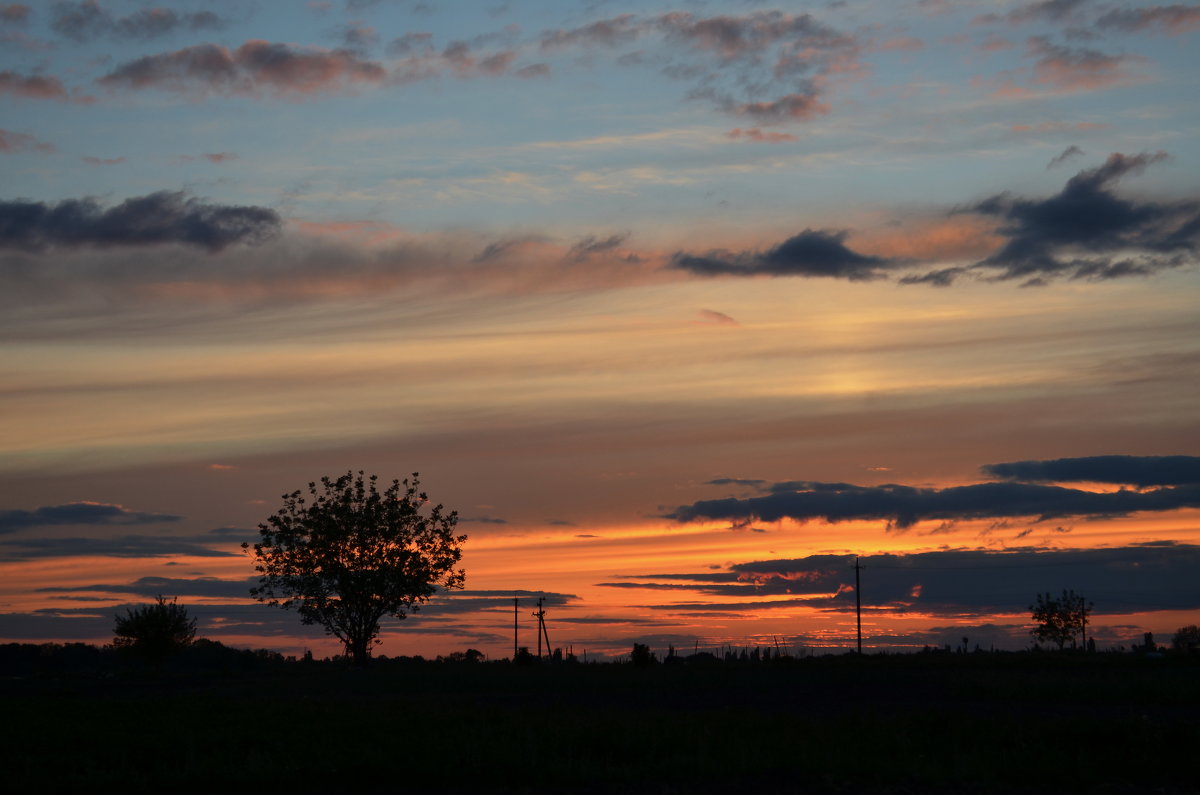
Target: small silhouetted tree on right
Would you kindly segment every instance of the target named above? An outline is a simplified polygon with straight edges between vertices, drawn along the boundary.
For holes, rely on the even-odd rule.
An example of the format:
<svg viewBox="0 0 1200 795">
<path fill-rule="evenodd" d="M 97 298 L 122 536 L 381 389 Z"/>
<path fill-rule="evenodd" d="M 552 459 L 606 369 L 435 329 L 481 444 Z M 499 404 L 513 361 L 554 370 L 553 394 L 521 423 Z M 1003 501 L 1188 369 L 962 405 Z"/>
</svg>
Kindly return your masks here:
<svg viewBox="0 0 1200 795">
<path fill-rule="evenodd" d="M 189 617 L 185 607 L 177 603 L 177 598 L 168 601 L 160 594 L 155 603 L 127 609 L 125 616 L 116 616 L 113 647 L 132 651 L 152 662 L 160 662 L 172 653 L 190 645 L 195 637 L 197 620 Z"/>
<path fill-rule="evenodd" d="M 1060 598 L 1055 598 L 1049 593 L 1037 594 L 1037 604 L 1030 607 L 1032 618 L 1036 625 L 1030 632 L 1040 642 L 1052 642 L 1061 650 L 1069 643 L 1074 649 L 1077 637 L 1083 638 L 1086 632 L 1087 619 L 1092 610 L 1092 604 L 1086 601 L 1083 596 L 1075 594 L 1073 590 L 1064 590 Z"/>
<path fill-rule="evenodd" d="M 1194 625 L 1189 625 L 1178 629 L 1174 634 L 1172 640 L 1173 649 L 1178 652 L 1185 654 L 1195 654 L 1200 653 L 1200 626 Z"/>
</svg>

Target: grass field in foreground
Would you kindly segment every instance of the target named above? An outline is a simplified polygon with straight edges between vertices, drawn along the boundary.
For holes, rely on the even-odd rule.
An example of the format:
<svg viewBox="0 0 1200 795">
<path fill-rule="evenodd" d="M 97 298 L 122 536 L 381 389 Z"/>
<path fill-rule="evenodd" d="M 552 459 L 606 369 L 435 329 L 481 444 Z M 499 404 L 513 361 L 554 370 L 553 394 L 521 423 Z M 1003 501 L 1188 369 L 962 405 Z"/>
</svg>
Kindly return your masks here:
<svg viewBox="0 0 1200 795">
<path fill-rule="evenodd" d="M 817 658 L 761 665 L 575 665 L 518 667 L 504 664 L 413 663 L 358 670 L 291 664 L 275 670 L 103 677 L 9 677 L 0 684 L 4 708 L 4 778 L 11 791 L 77 791 L 102 787 L 134 792 L 659 792 L 736 791 L 831 792 L 1200 792 L 1193 754 L 1200 745 L 1200 667 L 1193 658 L 1147 659 L 1131 655 L 1064 657 L 1048 655 L 913 655 Z"/>
</svg>

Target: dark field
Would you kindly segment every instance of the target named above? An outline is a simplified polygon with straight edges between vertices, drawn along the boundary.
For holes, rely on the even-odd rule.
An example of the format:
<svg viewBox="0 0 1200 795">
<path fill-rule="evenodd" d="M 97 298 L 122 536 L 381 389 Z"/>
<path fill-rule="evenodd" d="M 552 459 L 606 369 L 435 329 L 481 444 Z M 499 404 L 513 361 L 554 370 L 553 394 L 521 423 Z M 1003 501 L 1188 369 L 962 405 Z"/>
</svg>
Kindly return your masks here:
<svg viewBox="0 0 1200 795">
<path fill-rule="evenodd" d="M 81 791 L 102 788 L 141 792 L 657 792 L 1200 792 L 1195 755 L 1200 746 L 1200 668 L 1195 657 L 1004 655 L 977 654 L 814 658 L 765 664 L 512 666 L 505 664 L 391 663 L 363 671 L 298 663 L 241 671 L 6 676 L 0 685 L 4 715 L 3 777 L 9 792 Z"/>
</svg>

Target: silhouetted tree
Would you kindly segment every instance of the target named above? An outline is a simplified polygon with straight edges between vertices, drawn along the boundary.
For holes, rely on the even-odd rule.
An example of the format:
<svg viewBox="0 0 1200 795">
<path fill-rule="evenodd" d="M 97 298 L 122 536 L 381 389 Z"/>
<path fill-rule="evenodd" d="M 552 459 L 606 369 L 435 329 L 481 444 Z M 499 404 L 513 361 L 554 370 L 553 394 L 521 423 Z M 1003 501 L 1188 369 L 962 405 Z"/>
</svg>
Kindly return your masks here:
<svg viewBox="0 0 1200 795">
<path fill-rule="evenodd" d="M 1172 645 L 1174 650 L 1185 654 L 1192 654 L 1200 652 L 1200 626 L 1194 625 L 1189 625 L 1178 629 L 1174 634 L 1172 640 Z"/>
<path fill-rule="evenodd" d="M 648 645 L 635 643 L 630 656 L 631 661 L 635 666 L 642 667 L 648 666 L 656 662 L 656 658 L 654 654 L 650 649 Z"/>
<path fill-rule="evenodd" d="M 159 662 L 172 653 L 191 644 L 195 637 L 197 620 L 189 617 L 185 607 L 177 604 L 177 597 L 168 602 L 159 594 L 155 603 L 127 609 L 124 616 L 116 616 L 114 630 L 114 647 L 133 651 L 154 662 Z"/>
<path fill-rule="evenodd" d="M 1077 595 L 1071 590 L 1064 590 L 1061 597 L 1055 600 L 1050 593 L 1037 595 L 1037 604 L 1030 607 L 1033 620 L 1037 625 L 1030 633 L 1040 641 L 1054 642 L 1061 651 L 1068 642 L 1074 647 L 1076 636 L 1083 637 L 1086 631 L 1087 618 L 1092 609 L 1092 604 L 1087 602 L 1082 595 Z"/>
<path fill-rule="evenodd" d="M 388 488 L 379 492 L 375 474 L 366 479 L 361 471 L 307 485 L 311 501 L 307 501 L 299 490 L 283 496 L 284 506 L 259 527 L 261 540 L 251 547 L 257 570 L 262 576 L 250 594 L 266 603 L 298 611 L 304 624 L 318 624 L 344 644 L 346 654 L 361 666 L 367 663 L 384 615 L 404 619 L 408 613 L 417 611 L 438 589 L 463 588 L 465 572 L 454 568 L 461 558 L 460 546 L 467 536 L 454 534 L 458 512 L 444 513 L 443 505 L 432 506 L 427 515 L 420 512 L 430 500 L 419 488 L 418 474 L 402 481 L 394 480 Z"/>
</svg>

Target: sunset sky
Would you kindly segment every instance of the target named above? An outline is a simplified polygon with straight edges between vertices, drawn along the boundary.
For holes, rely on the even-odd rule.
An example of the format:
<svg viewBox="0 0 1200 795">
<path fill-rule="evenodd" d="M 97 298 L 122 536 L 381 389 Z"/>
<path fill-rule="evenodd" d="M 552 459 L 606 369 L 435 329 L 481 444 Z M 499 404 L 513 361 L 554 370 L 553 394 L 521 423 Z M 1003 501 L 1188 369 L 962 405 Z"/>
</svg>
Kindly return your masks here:
<svg viewBox="0 0 1200 795">
<path fill-rule="evenodd" d="M 1200 4 L 1089 1 L 845 0 L 840 2 L 547 0 L 525 2 L 75 0 L 0 4 L 0 642 L 110 641 L 114 614 L 163 594 L 189 606 L 203 636 L 240 646 L 334 654 L 339 645 L 290 613 L 251 601 L 252 564 L 239 547 L 295 488 L 360 468 L 388 480 L 416 472 L 433 500 L 459 512 L 467 587 L 384 629 L 378 653 L 436 655 L 472 647 L 496 657 L 512 654 L 512 597 L 520 597 L 521 645 L 534 646 L 533 600 L 545 594 L 551 643 L 614 656 L 643 641 L 656 649 L 764 645 L 839 651 L 854 645 L 854 556 L 863 556 L 864 633 L 873 649 L 969 643 L 1017 650 L 1031 644 L 1028 607 L 1038 593 L 1073 588 L 1095 603 L 1092 632 L 1103 649 L 1200 622 Z"/>
</svg>

